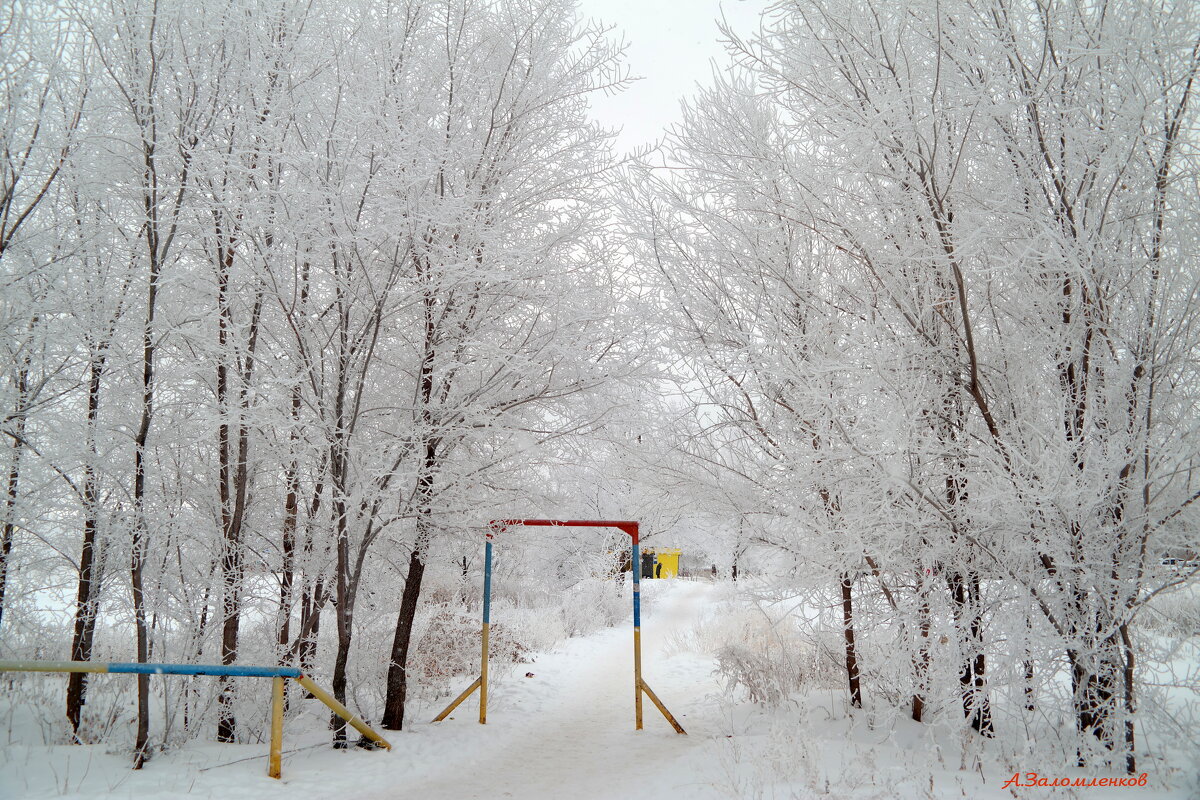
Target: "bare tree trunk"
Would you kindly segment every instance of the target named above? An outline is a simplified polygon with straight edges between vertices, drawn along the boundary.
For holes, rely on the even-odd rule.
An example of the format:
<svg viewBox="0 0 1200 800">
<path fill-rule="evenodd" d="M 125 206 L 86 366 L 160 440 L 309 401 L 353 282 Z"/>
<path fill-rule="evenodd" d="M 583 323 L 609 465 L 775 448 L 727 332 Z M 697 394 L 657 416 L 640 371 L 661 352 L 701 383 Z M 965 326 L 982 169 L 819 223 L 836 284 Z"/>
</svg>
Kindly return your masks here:
<svg viewBox="0 0 1200 800">
<path fill-rule="evenodd" d="M 347 680 L 346 672 L 352 637 L 352 620 L 348 587 L 349 549 L 345 499 L 341 487 L 335 489 L 334 507 L 337 520 L 336 563 L 336 590 L 337 602 L 335 613 L 337 628 L 337 650 L 332 681 L 333 696 L 344 705 Z M 335 747 L 346 747 L 345 722 L 335 714 L 332 718 Z M 335 477 L 334 486 L 338 487 L 340 480 Z"/>
<path fill-rule="evenodd" d="M 844 573 L 840 581 L 843 615 L 843 629 L 845 641 L 845 662 L 849 693 L 852 707 L 862 708 L 862 700 L 859 670 L 855 646 L 855 638 L 853 608 L 852 603 L 852 576 L 848 573 Z"/>
<path fill-rule="evenodd" d="M 918 610 L 918 629 L 919 641 L 917 649 L 913 656 L 913 663 L 916 686 L 912 699 L 911 718 L 917 722 L 922 722 L 925 708 L 930 655 L 929 648 L 930 624 L 930 610 L 924 576 L 919 576 L 918 583 L 921 600 Z"/>
<path fill-rule="evenodd" d="M 298 463 L 294 460 L 289 467 L 286 477 L 287 491 L 285 498 L 281 548 L 281 569 L 279 603 L 279 616 L 277 640 L 281 658 L 285 655 L 290 638 L 290 626 L 293 602 L 293 591 L 295 568 L 296 535 L 298 516 L 297 496 L 298 492 Z"/>
<path fill-rule="evenodd" d="M 203 656 L 204 639 L 209 621 L 209 606 L 211 597 L 212 583 L 211 579 L 205 583 L 200 616 L 195 633 L 193 657 L 199 664 Z M 191 733 L 189 712 L 192 702 L 198 703 L 198 694 L 195 690 L 196 677 L 188 677 L 184 694 L 185 700 L 183 712 L 183 725 L 186 733 Z M 215 562 L 209 572 L 210 576 L 215 572 L 216 565 Z"/>
<path fill-rule="evenodd" d="M 148 628 L 144 592 L 144 570 L 148 545 L 148 532 L 145 516 L 146 472 L 146 448 L 154 410 L 154 390 L 156 343 L 154 326 L 160 273 L 159 250 L 156 226 L 147 225 L 146 232 L 151 258 L 147 298 L 147 315 L 143 331 L 143 365 L 141 418 L 135 441 L 134 503 L 135 517 L 132 535 L 131 558 L 131 584 L 136 633 L 136 657 L 139 664 L 148 662 L 150 632 Z M 137 697 L 138 719 L 135 747 L 134 768 L 140 769 L 148 757 L 149 701 L 149 683 L 147 675 L 137 675 Z M 146 196 L 147 216 L 153 218 L 149 192 Z"/>
<path fill-rule="evenodd" d="M 321 613 L 324 606 L 326 595 L 324 583 L 321 578 L 317 578 L 310 591 L 302 594 L 301 601 L 300 630 L 291 648 L 295 654 L 295 662 L 304 672 L 311 672 L 315 663 L 316 649 L 316 642 L 319 634 Z"/>
<path fill-rule="evenodd" d="M 95 439 L 95 432 L 99 410 L 105 359 L 102 354 L 94 354 L 90 362 L 87 419 L 87 462 L 84 469 L 83 491 L 85 515 L 71 653 L 71 661 L 87 661 L 91 659 L 98 601 L 98 577 L 95 573 L 95 553 L 98 523 L 99 499 L 95 464 L 98 457 Z M 69 673 L 66 700 L 66 713 L 77 743 L 82 707 L 86 701 L 86 673 Z"/>
<path fill-rule="evenodd" d="M 1076 593 L 1076 605 L 1088 603 L 1088 611 L 1075 610 L 1080 619 L 1090 619 L 1091 630 L 1080 631 L 1077 640 L 1084 646 L 1068 649 L 1067 654 L 1071 670 L 1074 705 L 1077 729 L 1082 736 L 1091 736 L 1106 750 L 1112 752 L 1125 747 L 1125 767 L 1130 770 L 1136 765 L 1132 724 L 1134 655 L 1126 626 L 1114 626 L 1109 612 L 1087 593 L 1081 591 Z M 1081 747 L 1078 755 L 1080 767 L 1088 765 L 1086 755 Z"/>
<path fill-rule="evenodd" d="M 299 515 L 300 464 L 298 456 L 294 453 L 286 470 L 285 479 L 286 490 L 282 528 L 281 565 L 278 641 L 281 657 L 285 655 L 290 639 L 290 625 L 293 603 L 295 571 L 296 541 Z M 292 431 L 289 438 L 294 450 L 299 444 L 299 420 L 302 397 L 299 383 L 292 388 L 291 407 Z"/>
<path fill-rule="evenodd" d="M 334 697 L 344 705 L 346 700 L 347 667 L 353 632 L 352 627 L 353 600 L 350 589 L 349 511 L 347 501 L 348 463 L 345 423 L 345 384 L 348 368 L 344 356 L 347 352 L 348 320 L 343 320 L 341 333 L 343 358 L 339 370 L 339 385 L 335 402 L 335 425 L 330 457 L 330 471 L 336 538 L 335 588 L 336 596 L 335 618 L 337 627 L 337 648 L 332 683 Z M 340 716 L 333 714 L 331 718 L 335 748 L 346 748 L 346 725 Z"/>
<path fill-rule="evenodd" d="M 1025 710 L 1032 711 L 1036 709 L 1034 680 L 1035 676 L 1034 660 L 1031 650 L 1030 640 L 1032 636 L 1032 624 L 1027 611 L 1025 622 L 1025 632 L 1026 640 L 1024 645 L 1025 657 L 1022 664 L 1024 685 L 1023 689 Z"/>
<path fill-rule="evenodd" d="M 1124 623 L 1118 628 L 1122 646 L 1126 658 L 1122 677 L 1124 692 L 1123 696 L 1124 726 L 1124 742 L 1126 749 L 1126 774 L 1136 774 L 1135 736 L 1133 715 L 1135 710 L 1134 702 L 1135 682 L 1135 654 L 1129 628 L 1128 623 Z"/>
<path fill-rule="evenodd" d="M 420 534 L 412 550 L 392 647 L 387 679 L 387 690 L 382 727 L 392 730 L 402 730 L 408 683 L 407 661 L 416 611 L 418 607 L 423 574 L 425 567 Z"/>
<path fill-rule="evenodd" d="M 430 536 L 429 524 L 430 506 L 434 478 L 439 456 L 439 440 L 431 437 L 426 443 L 418 476 L 415 496 L 418 503 L 418 514 L 416 538 L 411 555 L 395 631 L 388 672 L 385 708 L 382 725 L 389 730 L 402 730 L 408 683 L 407 662 L 413 624 L 420 597 L 424 568 L 424 552 Z M 434 339 L 432 305 L 428 297 L 426 303 L 426 350 L 420 373 L 421 420 L 426 431 L 431 431 L 433 421 L 430 406 L 433 396 L 433 378 L 432 371 Z"/>
<path fill-rule="evenodd" d="M 427 286 L 423 299 L 424 344 L 417 391 L 418 407 L 418 421 L 426 438 L 414 493 L 418 512 L 416 537 L 410 559 L 390 657 L 384 713 L 382 724 L 387 729 L 402 730 L 408 683 L 407 662 L 413 623 L 419 602 L 424 569 L 423 550 L 428 546 L 430 505 L 435 472 L 439 457 L 439 442 L 434 433 L 432 406 L 434 395 L 433 368 L 437 345 L 437 316 L 434 290 Z M 429 266 L 417 260 L 419 278 L 428 278 Z"/>
<path fill-rule="evenodd" d="M 306 588 L 301 590 L 299 630 L 284 659 L 293 659 L 288 663 L 297 663 L 304 672 L 311 672 L 315 663 L 316 645 L 319 634 L 322 609 L 328 600 L 328 588 L 323 575 L 319 574 L 310 582 L 306 573 L 305 582 Z M 302 550 L 307 562 L 311 563 L 314 540 L 311 528 L 313 521 L 319 513 L 324 489 L 324 481 L 318 481 L 313 490 L 311 501 L 308 506 L 304 542 Z"/>
<path fill-rule="evenodd" d="M 963 664 L 960 674 L 960 681 L 964 714 L 968 718 L 973 729 L 989 738 L 995 734 L 990 711 L 990 702 L 986 691 L 985 658 L 983 653 L 982 614 L 979 595 L 980 581 L 978 575 L 963 576 L 960 572 L 954 571 L 948 577 L 956 620 L 961 631 L 965 619 L 969 619 L 968 628 L 969 636 L 964 643 Z"/>
<path fill-rule="evenodd" d="M 234 256 L 233 246 L 229 244 L 223 252 L 218 277 L 218 305 L 220 310 L 218 332 L 217 400 L 221 421 L 219 428 L 219 479 L 222 510 L 223 546 L 221 563 L 223 583 L 222 618 L 222 665 L 232 665 L 237 659 L 244 564 L 243 529 L 249 493 L 249 454 L 250 428 L 246 421 L 250 401 L 249 384 L 253 377 L 258 329 L 263 301 L 261 290 L 257 293 L 250 320 L 244 358 L 235 360 L 238 385 L 236 406 L 230 401 L 226 348 L 229 330 L 233 327 L 232 311 L 228 299 L 228 284 Z M 221 676 L 217 741 L 230 742 L 236 741 L 236 721 L 233 709 L 234 683 L 230 676 Z M 236 455 L 231 453 L 231 419 L 237 417 Z"/>
<path fill-rule="evenodd" d="M 438 442 L 434 440 L 426 444 L 417 490 L 420 505 L 415 542 L 411 553 L 390 656 L 384 714 L 382 726 L 391 730 L 403 730 L 404 715 L 408 684 L 407 661 L 410 648 L 412 629 L 419 602 L 425 565 L 423 556 L 431 534 L 429 529 L 430 501 L 435 469 L 438 458 Z"/>
<path fill-rule="evenodd" d="M 222 587 L 222 627 L 221 660 L 223 665 L 232 665 L 236 659 L 240 618 L 240 595 L 242 551 L 238 521 L 234 519 L 232 475 L 234 467 L 231 462 L 228 345 L 229 330 L 232 323 L 228 297 L 228 288 L 234 252 L 232 246 L 222 241 L 222 231 L 218 216 L 216 236 L 220 246 L 217 259 L 217 309 L 218 313 L 216 383 L 216 404 L 220 421 L 218 427 L 218 488 L 222 534 L 221 565 Z M 233 742 L 236 738 L 236 721 L 233 709 L 233 685 L 230 676 L 221 676 L 219 680 L 217 742 Z"/>
<path fill-rule="evenodd" d="M 0 531 L 0 624 L 3 618 L 9 559 L 16 527 L 15 518 L 20 476 L 20 463 L 25 445 L 26 411 L 25 407 L 28 390 L 28 354 L 17 374 L 17 399 L 13 414 L 14 432 L 12 447 L 9 452 L 9 467 L 7 476 L 4 509 L 3 527 Z"/>
</svg>

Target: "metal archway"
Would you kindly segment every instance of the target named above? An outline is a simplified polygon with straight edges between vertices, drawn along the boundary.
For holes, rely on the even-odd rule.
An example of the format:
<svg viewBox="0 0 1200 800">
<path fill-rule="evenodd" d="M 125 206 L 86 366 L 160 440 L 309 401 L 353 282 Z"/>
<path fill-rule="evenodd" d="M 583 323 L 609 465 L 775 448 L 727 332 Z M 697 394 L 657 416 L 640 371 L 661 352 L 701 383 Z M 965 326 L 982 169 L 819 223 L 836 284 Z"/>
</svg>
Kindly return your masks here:
<svg viewBox="0 0 1200 800">
<path fill-rule="evenodd" d="M 485 537 L 485 554 L 480 677 L 443 710 L 433 721 L 438 722 L 444 719 L 476 690 L 480 690 L 479 724 L 486 724 L 490 619 L 490 604 L 492 561 L 492 544 L 494 535 L 514 526 L 546 527 L 606 527 L 617 528 L 630 536 L 632 551 L 631 567 L 633 575 L 633 627 L 635 704 L 636 730 L 643 729 L 643 693 L 650 699 L 678 734 L 687 734 L 642 677 L 641 658 L 639 523 L 635 521 L 521 519 L 506 519 L 489 521 L 489 530 Z"/>
</svg>

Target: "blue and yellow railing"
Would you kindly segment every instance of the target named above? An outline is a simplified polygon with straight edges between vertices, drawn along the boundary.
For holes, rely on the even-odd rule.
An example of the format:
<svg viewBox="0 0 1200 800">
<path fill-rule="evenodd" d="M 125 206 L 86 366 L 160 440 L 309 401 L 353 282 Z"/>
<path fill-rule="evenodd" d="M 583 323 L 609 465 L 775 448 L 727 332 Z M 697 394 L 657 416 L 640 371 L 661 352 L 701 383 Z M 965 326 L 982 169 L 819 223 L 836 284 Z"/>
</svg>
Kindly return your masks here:
<svg viewBox="0 0 1200 800">
<path fill-rule="evenodd" d="M 264 677 L 272 678 L 271 738 L 268 771 L 269 778 L 281 778 L 281 763 L 285 680 L 292 679 L 363 735 L 379 746 L 391 750 L 391 745 L 368 725 L 296 668 L 281 666 L 157 664 L 153 663 L 54 661 L 0 661 L 0 671 L 107 673 L 111 674 Z"/>
</svg>

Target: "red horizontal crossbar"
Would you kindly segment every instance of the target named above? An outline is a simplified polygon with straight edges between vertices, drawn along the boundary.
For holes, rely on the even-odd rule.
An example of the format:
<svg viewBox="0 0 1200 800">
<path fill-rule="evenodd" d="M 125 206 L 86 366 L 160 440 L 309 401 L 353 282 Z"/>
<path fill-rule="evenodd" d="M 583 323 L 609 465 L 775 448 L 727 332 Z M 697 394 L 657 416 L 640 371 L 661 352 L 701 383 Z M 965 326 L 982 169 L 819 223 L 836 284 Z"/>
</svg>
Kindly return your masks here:
<svg viewBox="0 0 1200 800">
<path fill-rule="evenodd" d="M 619 529 L 631 536 L 633 544 L 638 544 L 639 538 L 639 523 L 635 521 L 586 520 L 517 519 L 489 521 L 489 527 L 496 531 L 501 531 L 509 527 L 518 526 L 548 526 L 591 527 L 611 527 Z M 492 533 L 488 533 L 488 538 L 492 538 Z"/>
</svg>

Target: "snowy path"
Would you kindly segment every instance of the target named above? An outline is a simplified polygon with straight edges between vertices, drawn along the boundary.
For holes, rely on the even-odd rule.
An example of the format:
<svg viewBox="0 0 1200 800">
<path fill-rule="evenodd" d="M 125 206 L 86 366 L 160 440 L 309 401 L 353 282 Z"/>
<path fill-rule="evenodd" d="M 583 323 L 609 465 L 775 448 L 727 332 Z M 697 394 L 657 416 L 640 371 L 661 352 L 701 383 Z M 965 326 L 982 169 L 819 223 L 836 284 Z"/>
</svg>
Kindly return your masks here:
<svg viewBox="0 0 1200 800">
<path fill-rule="evenodd" d="M 616 627 L 566 641 L 529 664 L 494 665 L 487 726 L 477 724 L 477 698 L 467 700 L 451 719 L 435 724 L 427 722 L 442 706 L 411 711 L 416 720 L 405 732 L 388 732 L 392 752 L 333 751 L 320 724 L 305 732 L 301 720 L 293 721 L 285 734 L 282 781 L 265 777 L 266 743 L 241 745 L 195 743 L 155 758 L 139 773 L 128 769 L 128 754 L 99 744 L 87 747 L 16 745 L 0 748 L 0 800 L 41 800 L 45 798 L 159 800 L 329 800 L 336 797 L 375 800 L 469 800 L 473 798 L 515 798 L 519 800 L 634 800 L 663 797 L 713 798 L 730 796 L 710 784 L 722 774 L 714 756 L 726 730 L 713 697 L 718 690 L 711 659 L 688 652 L 669 655 L 666 644 L 673 631 L 688 632 L 711 606 L 717 590 L 710 584 L 667 580 L 647 587 L 643 624 L 643 663 L 646 680 L 691 735 L 678 736 L 648 700 L 644 708 L 645 730 L 634 731 L 631 624 L 628 619 Z M 324 720 L 324 712 L 308 709 L 307 723 Z M 513 675 L 499 681 L 498 674 L 511 668 Z"/>
<path fill-rule="evenodd" d="M 645 678 L 690 734 L 678 736 L 650 703 L 645 704 L 645 730 L 634 731 L 631 630 L 628 619 L 615 628 L 568 640 L 529 664 L 493 665 L 493 673 L 514 673 L 493 681 L 487 726 L 477 724 L 477 699 L 469 699 L 451 719 L 435 724 L 422 721 L 436 714 L 445 701 L 413 710 L 410 730 L 389 733 L 391 752 L 337 751 L 330 749 L 324 711 L 313 702 L 288 727 L 281 782 L 265 777 L 266 744 L 223 745 L 201 741 L 157 756 L 140 773 L 129 770 L 128 753 L 101 745 L 82 747 L 18 744 L 0 745 L 0 800 L 200 800 L 594 800 L 703 800 L 824 796 L 865 800 L 918 796 L 999 800 L 1013 796 L 1003 785 L 1016 769 L 1039 769 L 1032 761 L 961 766 L 959 741 L 904 720 L 888 730 L 847 714 L 840 689 L 810 690 L 801 703 L 770 709 L 722 698 L 712 658 L 668 644 L 719 614 L 737 613 L 726 602 L 730 588 L 683 581 L 664 581 L 648 586 L 643 636 Z M 1088 790 L 1087 799 L 1131 796 L 1127 790 Z M 1197 795 L 1184 788 L 1146 794 L 1181 800 Z M 705 642 L 722 629 L 719 623 L 706 628 Z M 1031 800 L 1045 790 L 1021 794 Z"/>
<path fill-rule="evenodd" d="M 519 678 L 492 692 L 488 726 L 478 726 L 474 698 L 443 723 L 415 726 L 412 738 L 420 738 L 434 756 L 401 780 L 404 795 L 432 800 L 487 797 L 542 798 L 569 796 L 573 799 L 694 796 L 705 780 L 693 772 L 705 763 L 698 753 L 710 726 L 698 715 L 688 713 L 716 688 L 709 664 L 687 656 L 665 657 L 665 642 L 672 631 L 690 629 L 704 609 L 711 586 L 680 582 L 655 598 L 643 624 L 643 662 L 647 681 L 691 735 L 682 737 L 674 732 L 649 701 L 645 701 L 643 732 L 634 731 L 631 627 L 625 625 L 569 641 L 526 667 L 535 678 Z"/>
</svg>

